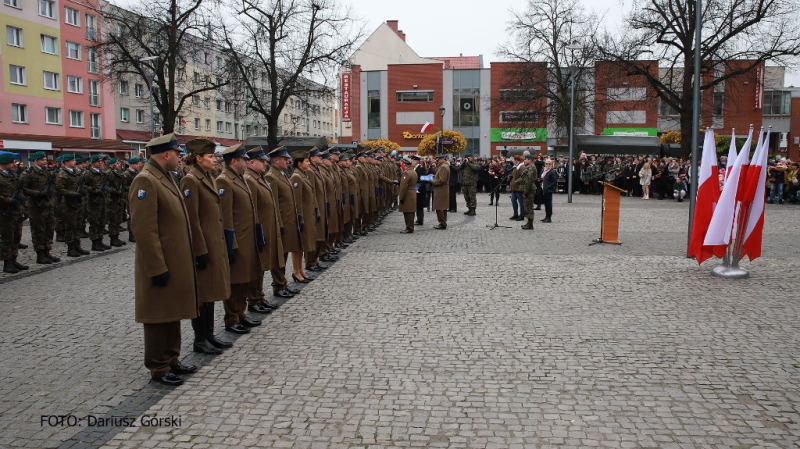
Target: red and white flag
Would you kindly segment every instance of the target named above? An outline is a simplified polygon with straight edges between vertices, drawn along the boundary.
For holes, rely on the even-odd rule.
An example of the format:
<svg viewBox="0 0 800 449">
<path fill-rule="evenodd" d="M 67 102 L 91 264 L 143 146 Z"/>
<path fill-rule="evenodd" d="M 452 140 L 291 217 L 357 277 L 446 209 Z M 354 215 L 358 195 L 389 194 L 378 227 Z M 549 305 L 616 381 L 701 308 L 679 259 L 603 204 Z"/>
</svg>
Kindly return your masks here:
<svg viewBox="0 0 800 449">
<path fill-rule="evenodd" d="M 732 129 L 731 143 L 730 144 L 726 162 L 726 169 L 725 178 L 727 181 L 727 178 L 733 163 L 737 159 L 737 154 L 735 134 L 735 129 Z M 752 134 L 752 128 L 751 131 Z"/>
<path fill-rule="evenodd" d="M 768 168 L 769 130 L 764 140 L 756 149 L 751 166 L 748 171 L 745 188 L 746 195 L 743 200 L 750 202 L 750 211 L 744 235 L 744 241 L 741 252 L 741 259 L 746 254 L 750 261 L 761 256 L 765 205 L 765 186 Z M 762 136 L 759 132 L 759 142 Z"/>
<path fill-rule="evenodd" d="M 752 135 L 750 135 L 742 148 L 739 152 L 736 159 L 731 168 L 715 209 L 704 240 L 704 247 L 709 247 L 713 255 L 722 258 L 731 240 L 736 238 L 734 227 L 738 213 L 737 200 L 741 200 L 740 180 L 749 161 L 749 157 Z"/>
<path fill-rule="evenodd" d="M 720 195 L 716 155 L 716 149 L 713 130 L 707 128 L 704 142 L 701 163 L 699 168 L 697 197 L 696 198 L 688 255 L 695 257 L 699 265 L 713 254 L 710 249 L 704 247 L 704 240 L 718 200 Z"/>
<path fill-rule="evenodd" d="M 423 134 L 434 125 L 426 121 L 424 125 L 422 127 L 420 133 Z"/>
</svg>

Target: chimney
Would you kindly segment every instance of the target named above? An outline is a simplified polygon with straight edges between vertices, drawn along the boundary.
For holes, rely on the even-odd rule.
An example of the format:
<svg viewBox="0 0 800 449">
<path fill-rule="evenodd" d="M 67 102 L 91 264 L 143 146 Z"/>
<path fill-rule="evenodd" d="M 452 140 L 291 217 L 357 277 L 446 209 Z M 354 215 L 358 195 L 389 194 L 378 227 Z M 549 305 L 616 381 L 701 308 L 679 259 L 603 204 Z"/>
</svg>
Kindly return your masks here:
<svg viewBox="0 0 800 449">
<path fill-rule="evenodd" d="M 386 22 L 387 24 L 393 31 L 398 32 L 398 20 L 387 20 Z"/>
<path fill-rule="evenodd" d="M 406 40 L 406 35 L 401 29 L 400 31 L 399 29 L 398 34 L 405 43 Z"/>
</svg>

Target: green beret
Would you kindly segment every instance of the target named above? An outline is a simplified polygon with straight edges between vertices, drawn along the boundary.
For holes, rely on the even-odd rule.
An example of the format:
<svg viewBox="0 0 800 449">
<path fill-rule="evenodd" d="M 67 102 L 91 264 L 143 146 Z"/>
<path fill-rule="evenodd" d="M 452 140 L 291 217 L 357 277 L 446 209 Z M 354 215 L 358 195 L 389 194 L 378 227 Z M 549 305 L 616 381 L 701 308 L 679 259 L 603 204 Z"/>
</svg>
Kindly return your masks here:
<svg viewBox="0 0 800 449">
<path fill-rule="evenodd" d="M 46 158 L 46 154 L 42 151 L 37 151 L 39 152 L 32 153 L 28 158 L 29 161 L 34 161 L 39 159 Z"/>
<path fill-rule="evenodd" d="M 0 154 L 0 164 L 6 164 L 13 163 L 14 161 L 14 155 L 11 153 L 4 153 Z"/>
<path fill-rule="evenodd" d="M 73 155 L 73 157 L 72 157 L 78 164 L 82 163 L 86 161 L 86 158 L 83 157 L 78 155 Z M 69 159 L 65 157 L 65 161 L 69 160 Z"/>
<path fill-rule="evenodd" d="M 61 156 L 61 161 L 64 162 L 75 159 L 76 160 L 78 159 L 74 153 L 68 153 Z"/>
<path fill-rule="evenodd" d="M 56 163 L 57 162 L 63 162 L 63 156 L 59 156 L 54 159 Z"/>
<path fill-rule="evenodd" d="M 118 158 L 114 157 L 116 158 L 111 158 L 108 160 L 108 164 L 114 164 L 118 162 Z"/>
<path fill-rule="evenodd" d="M 534 159 L 534 155 L 532 154 L 528 154 L 524 157 L 527 159 Z"/>
<path fill-rule="evenodd" d="M 89 162 L 92 163 L 102 160 L 102 155 L 94 155 L 89 158 Z"/>
<path fill-rule="evenodd" d="M 129 163 L 127 164 L 135 164 L 141 161 L 141 158 L 137 157 L 131 157 L 133 158 L 129 158 L 127 162 Z"/>
</svg>

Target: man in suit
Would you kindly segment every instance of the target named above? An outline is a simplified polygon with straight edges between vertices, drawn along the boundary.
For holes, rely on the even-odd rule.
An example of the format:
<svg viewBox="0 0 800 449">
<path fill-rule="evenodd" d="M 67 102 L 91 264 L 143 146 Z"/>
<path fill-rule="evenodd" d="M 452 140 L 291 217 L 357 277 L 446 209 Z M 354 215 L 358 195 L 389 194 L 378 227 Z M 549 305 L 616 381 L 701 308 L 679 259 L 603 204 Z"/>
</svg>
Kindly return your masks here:
<svg viewBox="0 0 800 449">
<path fill-rule="evenodd" d="M 403 213 L 405 222 L 405 229 L 401 232 L 406 233 L 414 233 L 414 216 L 417 210 L 416 199 L 417 199 L 416 186 L 418 182 L 418 177 L 415 170 L 419 163 L 419 156 L 410 156 L 403 161 L 409 166 L 402 175 L 399 188 L 399 211 Z"/>
<path fill-rule="evenodd" d="M 450 166 L 445 155 L 440 155 L 435 157 L 438 165 L 432 184 L 433 188 L 433 207 L 437 215 L 437 219 L 439 223 L 434 229 L 445 230 L 447 227 L 447 213 L 449 208 L 450 172 Z"/>
<path fill-rule="evenodd" d="M 182 365 L 179 360 L 181 341 L 180 319 L 192 319 L 198 317 L 198 306 L 195 265 L 188 214 L 180 190 L 168 173 L 178 165 L 180 148 L 174 134 L 169 134 L 150 141 L 146 146 L 152 157 L 131 184 L 129 199 L 132 229 L 138 240 L 135 250 L 135 319 L 144 325 L 144 360 L 153 380 L 169 386 L 181 385 L 183 381 L 178 375 L 195 372 L 198 367 Z"/>
<path fill-rule="evenodd" d="M 247 166 L 248 159 L 243 143 L 226 148 L 222 153 L 225 167 L 217 178 L 221 207 L 230 267 L 230 297 L 223 302 L 225 313 L 225 329 L 230 332 L 241 334 L 249 333 L 251 328 L 261 325 L 261 321 L 248 319 L 246 313 L 248 285 L 262 270 L 256 241 L 255 228 L 257 213 L 251 192 L 243 176 Z"/>
</svg>

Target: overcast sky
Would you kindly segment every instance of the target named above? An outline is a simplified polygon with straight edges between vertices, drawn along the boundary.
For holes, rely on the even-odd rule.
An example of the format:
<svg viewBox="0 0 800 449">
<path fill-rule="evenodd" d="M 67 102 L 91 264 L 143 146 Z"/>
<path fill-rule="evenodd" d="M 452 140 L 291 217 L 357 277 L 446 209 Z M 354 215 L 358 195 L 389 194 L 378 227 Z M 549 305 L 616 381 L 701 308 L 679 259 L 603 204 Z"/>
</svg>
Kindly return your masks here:
<svg viewBox="0 0 800 449">
<path fill-rule="evenodd" d="M 365 0 L 343 0 L 353 7 L 353 12 L 364 20 L 366 35 L 370 34 L 385 20 L 399 20 L 399 29 L 406 33 L 408 44 L 422 57 L 439 56 L 484 55 L 484 67 L 489 67 L 489 62 L 501 60 L 495 53 L 498 46 L 506 40 L 506 29 L 510 16 L 509 9 L 521 10 L 527 5 L 527 0 L 492 0 L 476 2 L 465 2 L 461 0 L 405 0 L 387 1 Z M 622 18 L 631 8 L 632 0 L 581 0 L 588 11 L 593 11 L 604 18 L 601 28 L 616 30 L 622 25 Z M 800 86 L 800 75 L 787 73 L 786 85 Z"/>
</svg>

